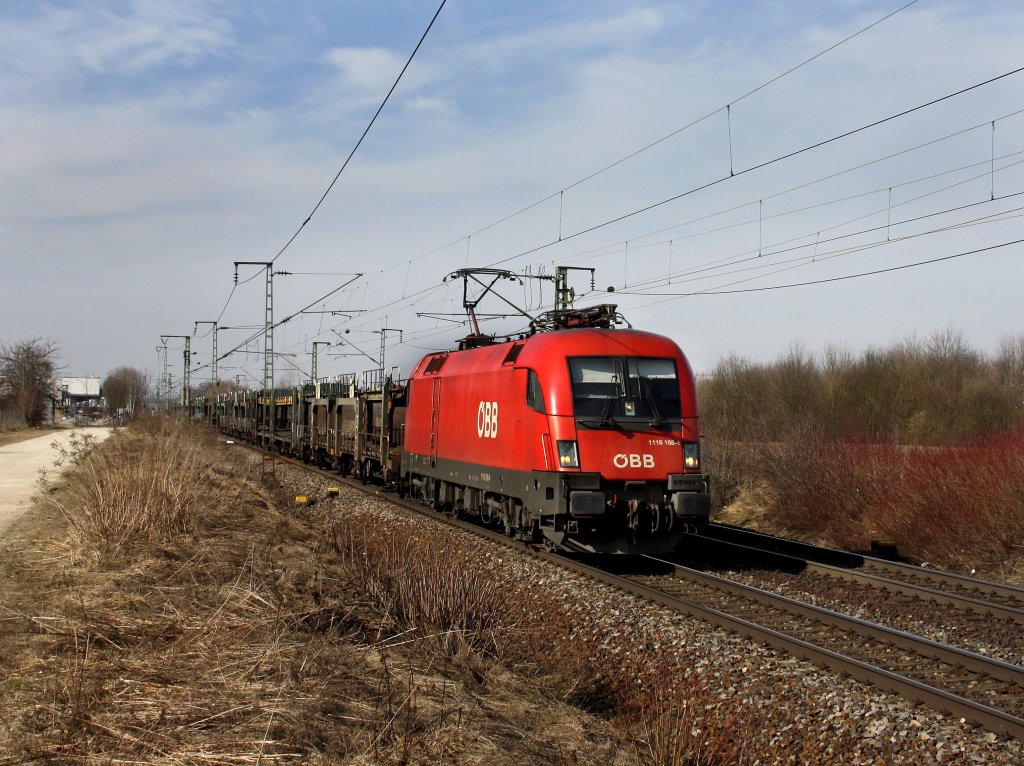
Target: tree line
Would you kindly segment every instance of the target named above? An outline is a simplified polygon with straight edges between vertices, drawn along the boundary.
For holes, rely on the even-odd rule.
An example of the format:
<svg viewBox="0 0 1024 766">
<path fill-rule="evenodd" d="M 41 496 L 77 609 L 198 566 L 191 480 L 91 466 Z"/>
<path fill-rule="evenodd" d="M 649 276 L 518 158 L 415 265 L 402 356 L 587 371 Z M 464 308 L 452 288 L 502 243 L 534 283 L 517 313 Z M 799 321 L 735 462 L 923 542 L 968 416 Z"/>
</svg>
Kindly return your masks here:
<svg viewBox="0 0 1024 766">
<path fill-rule="evenodd" d="M 798 343 L 776 361 L 761 364 L 732 354 L 723 359 L 698 384 L 704 433 L 712 440 L 759 442 L 785 441 L 812 430 L 841 438 L 911 445 L 948 446 L 988 434 L 1024 427 L 1024 336 L 1004 337 L 994 352 L 986 353 L 971 348 L 961 331 L 946 328 L 923 339 L 911 336 L 884 348 L 870 348 L 856 355 L 845 347 L 830 346 L 816 355 Z"/>
</svg>

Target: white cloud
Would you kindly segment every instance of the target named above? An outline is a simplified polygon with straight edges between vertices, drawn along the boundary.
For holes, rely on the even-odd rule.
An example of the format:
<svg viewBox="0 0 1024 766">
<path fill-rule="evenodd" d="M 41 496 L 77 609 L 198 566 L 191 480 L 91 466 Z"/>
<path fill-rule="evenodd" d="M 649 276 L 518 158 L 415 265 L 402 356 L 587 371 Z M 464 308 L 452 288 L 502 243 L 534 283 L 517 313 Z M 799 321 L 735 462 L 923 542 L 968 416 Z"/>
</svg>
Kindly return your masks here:
<svg viewBox="0 0 1024 766">
<path fill-rule="evenodd" d="M 411 111 L 428 113 L 448 117 L 452 117 L 457 113 L 453 103 L 449 100 L 437 98 L 425 97 L 413 97 L 406 100 L 406 106 Z"/>
<path fill-rule="evenodd" d="M 495 66 L 506 66 L 525 57 L 549 58 L 560 54 L 604 47 L 621 49 L 633 47 L 663 30 L 666 23 L 665 10 L 649 7 L 628 10 L 624 12 L 595 19 L 552 24 L 523 32 L 512 32 L 470 47 L 470 56 L 480 63 Z"/>
<path fill-rule="evenodd" d="M 36 14 L 5 18 L 5 30 L 0 49 L 0 59 L 7 74 L 0 79 L 2 90 L 24 96 L 46 96 L 47 92 L 70 89 L 92 77 L 123 78 L 141 75 L 154 68 L 169 65 L 190 66 L 233 45 L 233 32 L 227 21 L 212 14 L 197 0 L 169 3 L 158 0 L 134 0 L 121 8 L 94 5 L 61 7 L 41 6 Z"/>
<path fill-rule="evenodd" d="M 386 92 L 401 70 L 405 60 L 395 52 L 383 48 L 375 47 L 362 48 L 351 47 L 347 48 L 335 48 L 327 52 L 324 57 L 327 62 L 337 69 L 340 84 L 361 93 L 371 94 L 379 98 L 379 94 Z"/>
</svg>

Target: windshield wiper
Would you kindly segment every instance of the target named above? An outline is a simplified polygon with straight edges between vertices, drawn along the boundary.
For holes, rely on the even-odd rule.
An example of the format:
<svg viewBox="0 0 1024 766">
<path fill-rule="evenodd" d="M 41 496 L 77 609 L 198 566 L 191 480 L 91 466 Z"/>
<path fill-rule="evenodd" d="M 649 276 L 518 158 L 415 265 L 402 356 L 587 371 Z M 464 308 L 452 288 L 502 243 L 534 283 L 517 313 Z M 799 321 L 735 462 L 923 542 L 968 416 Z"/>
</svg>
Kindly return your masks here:
<svg viewBox="0 0 1024 766">
<path fill-rule="evenodd" d="M 621 424 L 613 417 L 607 417 L 598 419 L 592 418 L 577 418 L 575 423 L 591 428 L 600 428 L 617 429 L 621 430 Z"/>
<path fill-rule="evenodd" d="M 614 426 L 614 420 L 611 416 L 611 408 L 613 400 L 617 401 L 619 397 L 617 390 L 618 379 L 614 373 L 609 381 L 609 386 L 608 395 L 606 396 L 600 419 L 600 424 L 609 424 Z"/>
<path fill-rule="evenodd" d="M 660 412 L 650 388 L 647 377 L 639 376 L 642 389 L 646 397 L 652 412 L 653 419 L 650 423 L 651 428 L 659 428 L 662 424 L 662 418 Z"/>
</svg>

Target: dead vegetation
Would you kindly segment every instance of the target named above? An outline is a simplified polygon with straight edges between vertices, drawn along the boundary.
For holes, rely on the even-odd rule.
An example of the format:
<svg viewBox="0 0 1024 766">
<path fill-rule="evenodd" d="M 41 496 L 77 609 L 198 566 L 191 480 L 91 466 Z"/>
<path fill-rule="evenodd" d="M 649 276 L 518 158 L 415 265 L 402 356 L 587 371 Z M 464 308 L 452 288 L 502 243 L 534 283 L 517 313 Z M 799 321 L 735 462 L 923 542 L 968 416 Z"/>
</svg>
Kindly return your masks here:
<svg viewBox="0 0 1024 766">
<path fill-rule="evenodd" d="M 58 464 L 69 463 L 75 467 L 74 478 L 64 483 L 61 493 L 48 495 L 46 500 L 56 506 L 68 521 L 78 550 L 99 556 L 113 556 L 126 547 L 149 541 L 169 540 L 187 531 L 193 522 L 204 470 L 201 454 L 204 435 L 180 422 L 162 418 L 148 418 L 139 423 L 138 427 L 122 432 L 102 450 L 94 450 L 96 440 L 88 434 L 72 433 L 68 448 L 60 447 Z"/>
<path fill-rule="evenodd" d="M 714 697 L 681 667 L 629 666 L 572 641 L 568 616 L 525 583 L 513 588 L 440 534 L 409 535 L 360 513 L 340 512 L 329 524 L 322 509 L 296 511 L 285 494 L 261 482 L 243 453 L 217 449 L 205 435 L 182 425 L 158 421 L 140 424 L 94 448 L 82 443 L 67 456 L 77 464 L 39 512 L 55 530 L 64 518 L 70 535 L 60 548 L 44 536 L 5 549 L 0 640 L 0 764 L 243 763 L 662 764 L 669 766 L 752 762 L 737 743 L 750 741 L 752 719 L 738 713 L 742 703 Z M 670 693 L 643 693 L 658 677 Z"/>
<path fill-rule="evenodd" d="M 814 356 L 798 345 L 775 363 L 757 364 L 731 356 L 701 383 L 705 465 L 711 476 L 716 519 L 845 548 L 866 549 L 872 539 L 892 540 L 911 560 L 1020 582 L 1024 561 L 1024 492 L 1021 486 L 1021 447 L 1024 443 L 1024 337 L 1004 338 L 995 354 L 986 355 L 969 348 L 961 333 L 948 329 L 922 341 L 911 337 L 887 349 L 869 349 L 858 357 L 836 347 Z"/>
</svg>

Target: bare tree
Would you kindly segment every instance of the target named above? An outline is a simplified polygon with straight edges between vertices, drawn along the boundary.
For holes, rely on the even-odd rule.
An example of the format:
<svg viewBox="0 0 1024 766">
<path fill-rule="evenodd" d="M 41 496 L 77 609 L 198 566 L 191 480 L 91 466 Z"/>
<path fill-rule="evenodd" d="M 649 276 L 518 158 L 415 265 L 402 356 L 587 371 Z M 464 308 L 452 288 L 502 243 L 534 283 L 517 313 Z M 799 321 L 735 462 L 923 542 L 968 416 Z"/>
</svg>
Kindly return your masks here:
<svg viewBox="0 0 1024 766">
<path fill-rule="evenodd" d="M 34 339 L 7 345 L 0 344 L 0 408 L 7 412 L 13 421 L 36 427 L 46 420 L 47 408 L 56 395 L 55 386 L 58 369 L 56 361 L 58 350 L 53 342 Z"/>
<path fill-rule="evenodd" d="M 126 410 L 130 416 L 135 416 L 137 408 L 142 406 L 145 401 L 149 387 L 149 378 L 147 373 L 131 367 L 119 367 L 108 374 L 102 385 L 102 393 L 112 411 Z"/>
<path fill-rule="evenodd" d="M 214 397 L 219 394 L 242 390 L 248 390 L 247 386 L 236 384 L 234 380 L 228 379 L 226 380 L 219 380 L 215 383 L 207 382 L 199 385 L 193 388 L 192 395 L 196 397 Z"/>
</svg>

